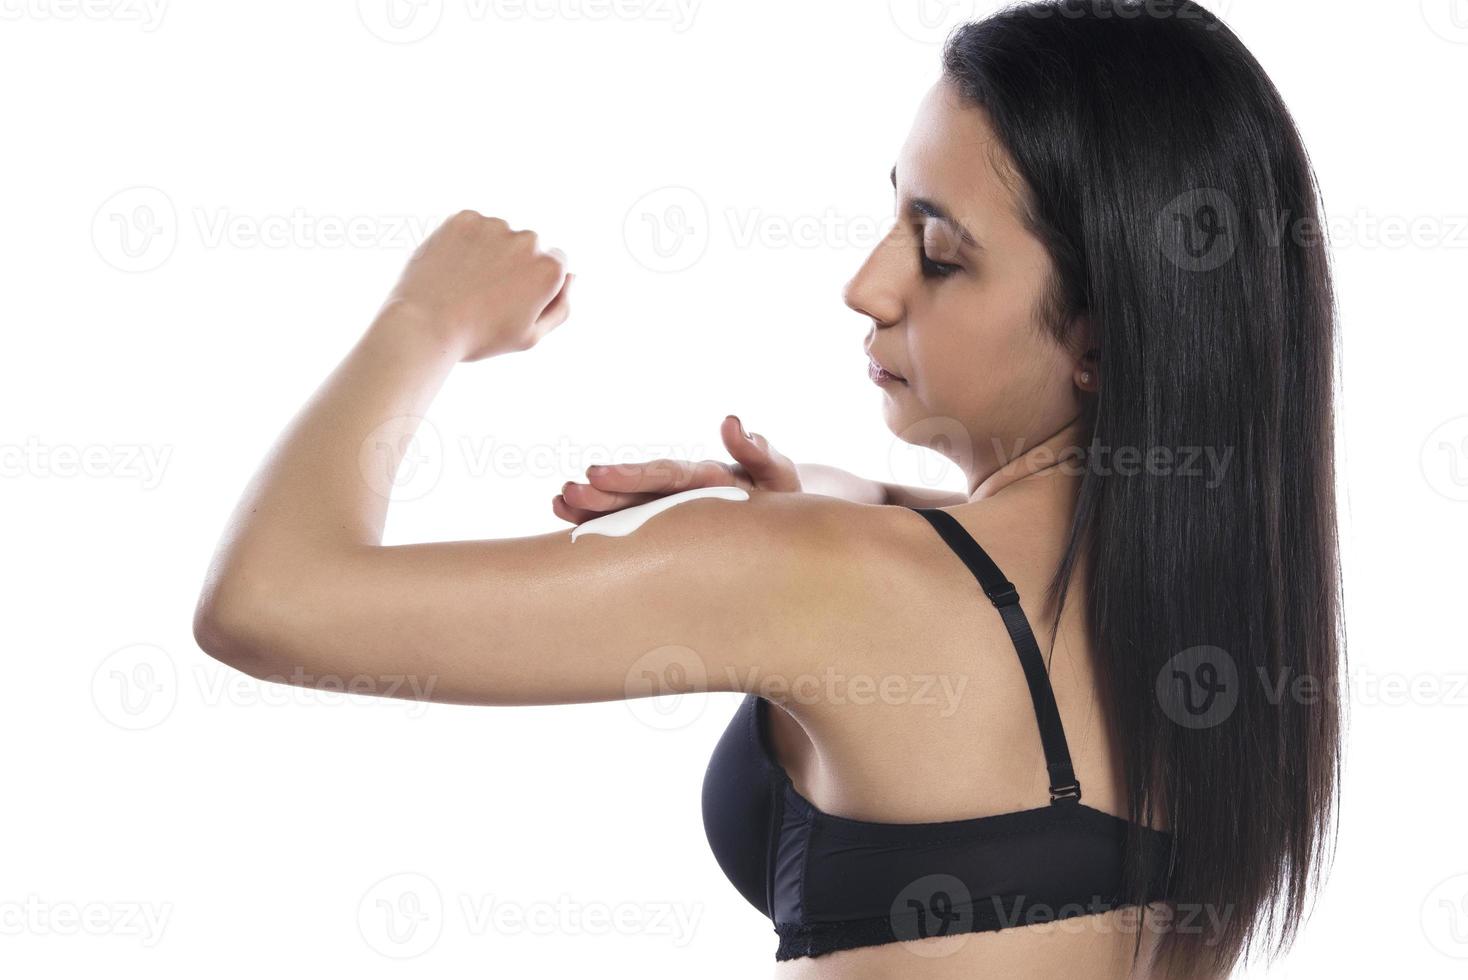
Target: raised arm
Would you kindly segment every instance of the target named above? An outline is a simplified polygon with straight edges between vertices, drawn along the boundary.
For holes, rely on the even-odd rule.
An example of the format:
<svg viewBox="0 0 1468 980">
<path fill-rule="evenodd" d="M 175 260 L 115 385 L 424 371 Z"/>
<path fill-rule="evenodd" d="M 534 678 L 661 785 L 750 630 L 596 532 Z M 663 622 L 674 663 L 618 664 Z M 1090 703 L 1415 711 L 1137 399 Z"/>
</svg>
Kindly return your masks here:
<svg viewBox="0 0 1468 980">
<path fill-rule="evenodd" d="M 532 232 L 512 232 L 503 222 L 466 211 L 443 224 L 415 254 L 382 311 L 281 436 L 245 491 L 225 531 L 199 596 L 193 628 L 204 651 L 257 677 L 381 694 L 481 704 L 555 703 L 614 699 L 678 691 L 747 689 L 761 673 L 815 670 L 819 664 L 801 662 L 812 635 L 838 645 L 858 606 L 855 569 L 829 502 L 803 494 L 753 494 L 748 501 L 694 500 L 672 508 L 626 537 L 560 532 L 510 539 L 387 546 L 380 544 L 392 477 L 417 423 L 455 363 L 525 350 L 567 317 L 567 273 L 560 253 L 540 250 Z"/>
</svg>

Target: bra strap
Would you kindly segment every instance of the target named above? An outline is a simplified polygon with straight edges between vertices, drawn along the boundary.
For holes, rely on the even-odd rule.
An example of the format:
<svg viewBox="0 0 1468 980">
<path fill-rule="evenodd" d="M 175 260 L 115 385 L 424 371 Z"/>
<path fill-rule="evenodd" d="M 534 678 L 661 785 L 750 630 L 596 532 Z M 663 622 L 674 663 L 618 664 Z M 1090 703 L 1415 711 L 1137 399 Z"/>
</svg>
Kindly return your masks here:
<svg viewBox="0 0 1468 980">
<path fill-rule="evenodd" d="M 926 519 L 975 576 L 984 592 L 998 610 L 1015 647 L 1028 684 L 1047 764 L 1051 805 L 1079 803 L 1081 794 L 1080 785 L 1075 776 L 1062 723 L 1044 662 L 1028 620 L 1020 606 L 1018 593 L 990 557 L 951 514 L 938 508 L 908 507 Z"/>
</svg>

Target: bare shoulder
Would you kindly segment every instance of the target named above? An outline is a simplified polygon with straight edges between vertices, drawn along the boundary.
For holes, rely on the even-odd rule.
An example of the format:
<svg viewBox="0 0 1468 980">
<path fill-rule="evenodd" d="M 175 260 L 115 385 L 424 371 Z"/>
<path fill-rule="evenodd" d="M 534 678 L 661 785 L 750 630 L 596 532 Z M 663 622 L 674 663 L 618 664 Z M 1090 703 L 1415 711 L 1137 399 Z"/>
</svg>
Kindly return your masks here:
<svg viewBox="0 0 1468 980">
<path fill-rule="evenodd" d="M 643 538 L 634 550 L 607 538 L 588 549 L 582 557 L 606 568 L 629 559 L 642 563 L 666 561 L 679 572 L 668 580 L 668 588 L 686 592 L 671 605 L 698 610 L 697 625 L 687 618 L 681 635 L 700 650 L 726 650 L 709 664 L 724 674 L 707 678 L 710 689 L 757 693 L 780 702 L 789 685 L 836 672 L 864 671 L 875 676 L 914 642 L 914 630 L 935 617 L 965 593 L 965 571 L 921 517 L 904 506 L 867 504 L 817 494 L 756 492 L 737 506 L 693 500 L 655 516 L 635 532 Z M 576 548 L 597 540 L 583 535 Z M 933 590 L 935 563 L 941 589 Z M 623 575 L 622 582 L 637 582 L 637 575 Z"/>
<path fill-rule="evenodd" d="M 749 508 L 732 516 L 741 526 L 724 530 L 735 537 L 750 536 L 749 556 L 783 552 L 783 567 L 809 607 L 824 617 L 829 631 L 813 648 L 810 656 L 823 663 L 846 661 L 887 662 L 916 642 L 963 635 L 1009 660 L 1013 655 L 1007 630 L 970 569 L 919 509 L 941 510 L 984 550 L 1019 591 L 1025 611 L 1033 621 L 1041 617 L 1043 596 L 1060 556 L 1065 528 L 1033 502 L 1014 497 L 939 507 L 864 504 L 812 494 L 757 494 Z M 838 647 L 829 641 L 839 634 L 844 642 Z"/>
<path fill-rule="evenodd" d="M 889 676 L 895 666 L 949 662 L 982 669 L 986 651 L 993 651 L 1006 668 L 1013 656 L 1005 627 L 962 560 L 914 506 L 864 504 L 806 494 L 782 494 L 769 502 L 768 519 L 759 520 L 763 529 L 783 528 L 802 537 L 798 577 L 813 608 L 818 608 L 827 626 L 785 662 L 787 667 L 827 673 L 841 669 L 874 677 Z M 1024 546 L 1023 536 L 1014 534 L 1015 518 L 1000 508 L 968 503 L 954 517 L 975 540 L 1000 543 L 991 553 L 1017 555 Z M 1021 577 L 1029 584 L 1037 578 L 1027 573 Z"/>
<path fill-rule="evenodd" d="M 759 691 L 787 710 L 769 715 L 778 752 L 803 793 L 826 811 L 858 819 L 903 822 L 956 819 L 1024 809 L 1046 798 L 1046 767 L 1026 683 L 1007 625 L 969 568 L 929 521 L 912 507 L 836 504 L 822 513 L 837 518 L 839 540 L 827 543 L 850 609 L 850 621 L 813 645 L 807 667 L 820 682 L 805 689 Z M 1021 594 L 1023 606 L 1037 605 L 1049 569 L 1025 556 L 1037 531 L 1033 512 L 985 501 L 942 508 L 991 556 Z M 1091 719 L 1082 677 L 1073 670 L 1074 650 L 1062 643 L 1054 682 L 1066 720 L 1083 736 Z M 1043 648 L 1046 634 L 1038 616 L 1027 609 Z"/>
</svg>

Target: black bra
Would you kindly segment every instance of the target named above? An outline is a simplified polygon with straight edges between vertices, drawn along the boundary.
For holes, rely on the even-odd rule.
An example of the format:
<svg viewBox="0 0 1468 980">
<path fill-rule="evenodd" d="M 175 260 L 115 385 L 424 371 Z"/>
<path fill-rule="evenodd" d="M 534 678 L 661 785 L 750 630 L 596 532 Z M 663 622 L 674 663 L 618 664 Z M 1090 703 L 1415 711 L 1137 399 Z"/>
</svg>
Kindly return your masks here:
<svg viewBox="0 0 1468 980">
<path fill-rule="evenodd" d="M 1013 585 L 952 515 L 936 508 L 912 508 L 932 525 L 973 574 L 1002 617 L 1017 650 L 1029 687 L 1049 773 L 1050 803 L 1046 806 L 976 818 L 924 823 L 886 823 L 857 820 L 824 813 L 797 792 L 772 749 L 767 732 L 768 702 L 758 695 L 747 694 L 713 752 L 702 786 L 702 807 L 706 835 L 719 865 L 743 896 L 772 921 L 778 938 L 777 961 L 931 936 L 989 931 L 1101 912 L 1131 904 L 1120 901 L 1123 842 L 1131 822 L 1083 804 L 1046 667 Z M 1163 900 L 1173 835 L 1138 824 L 1148 878 L 1146 902 Z"/>
</svg>

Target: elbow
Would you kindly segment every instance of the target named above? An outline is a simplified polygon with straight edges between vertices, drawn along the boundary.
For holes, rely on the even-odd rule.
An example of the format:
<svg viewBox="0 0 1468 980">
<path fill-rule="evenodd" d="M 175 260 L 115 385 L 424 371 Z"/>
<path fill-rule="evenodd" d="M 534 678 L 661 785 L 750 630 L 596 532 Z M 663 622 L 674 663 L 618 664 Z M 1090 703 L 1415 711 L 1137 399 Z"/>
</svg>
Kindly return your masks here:
<svg viewBox="0 0 1468 980">
<path fill-rule="evenodd" d="M 257 678 L 269 675 L 274 669 L 272 662 L 266 655 L 267 645 L 268 604 L 259 593 L 233 584 L 212 582 L 200 593 L 194 612 L 192 630 L 195 641 L 201 650 L 216 660 Z"/>
</svg>

